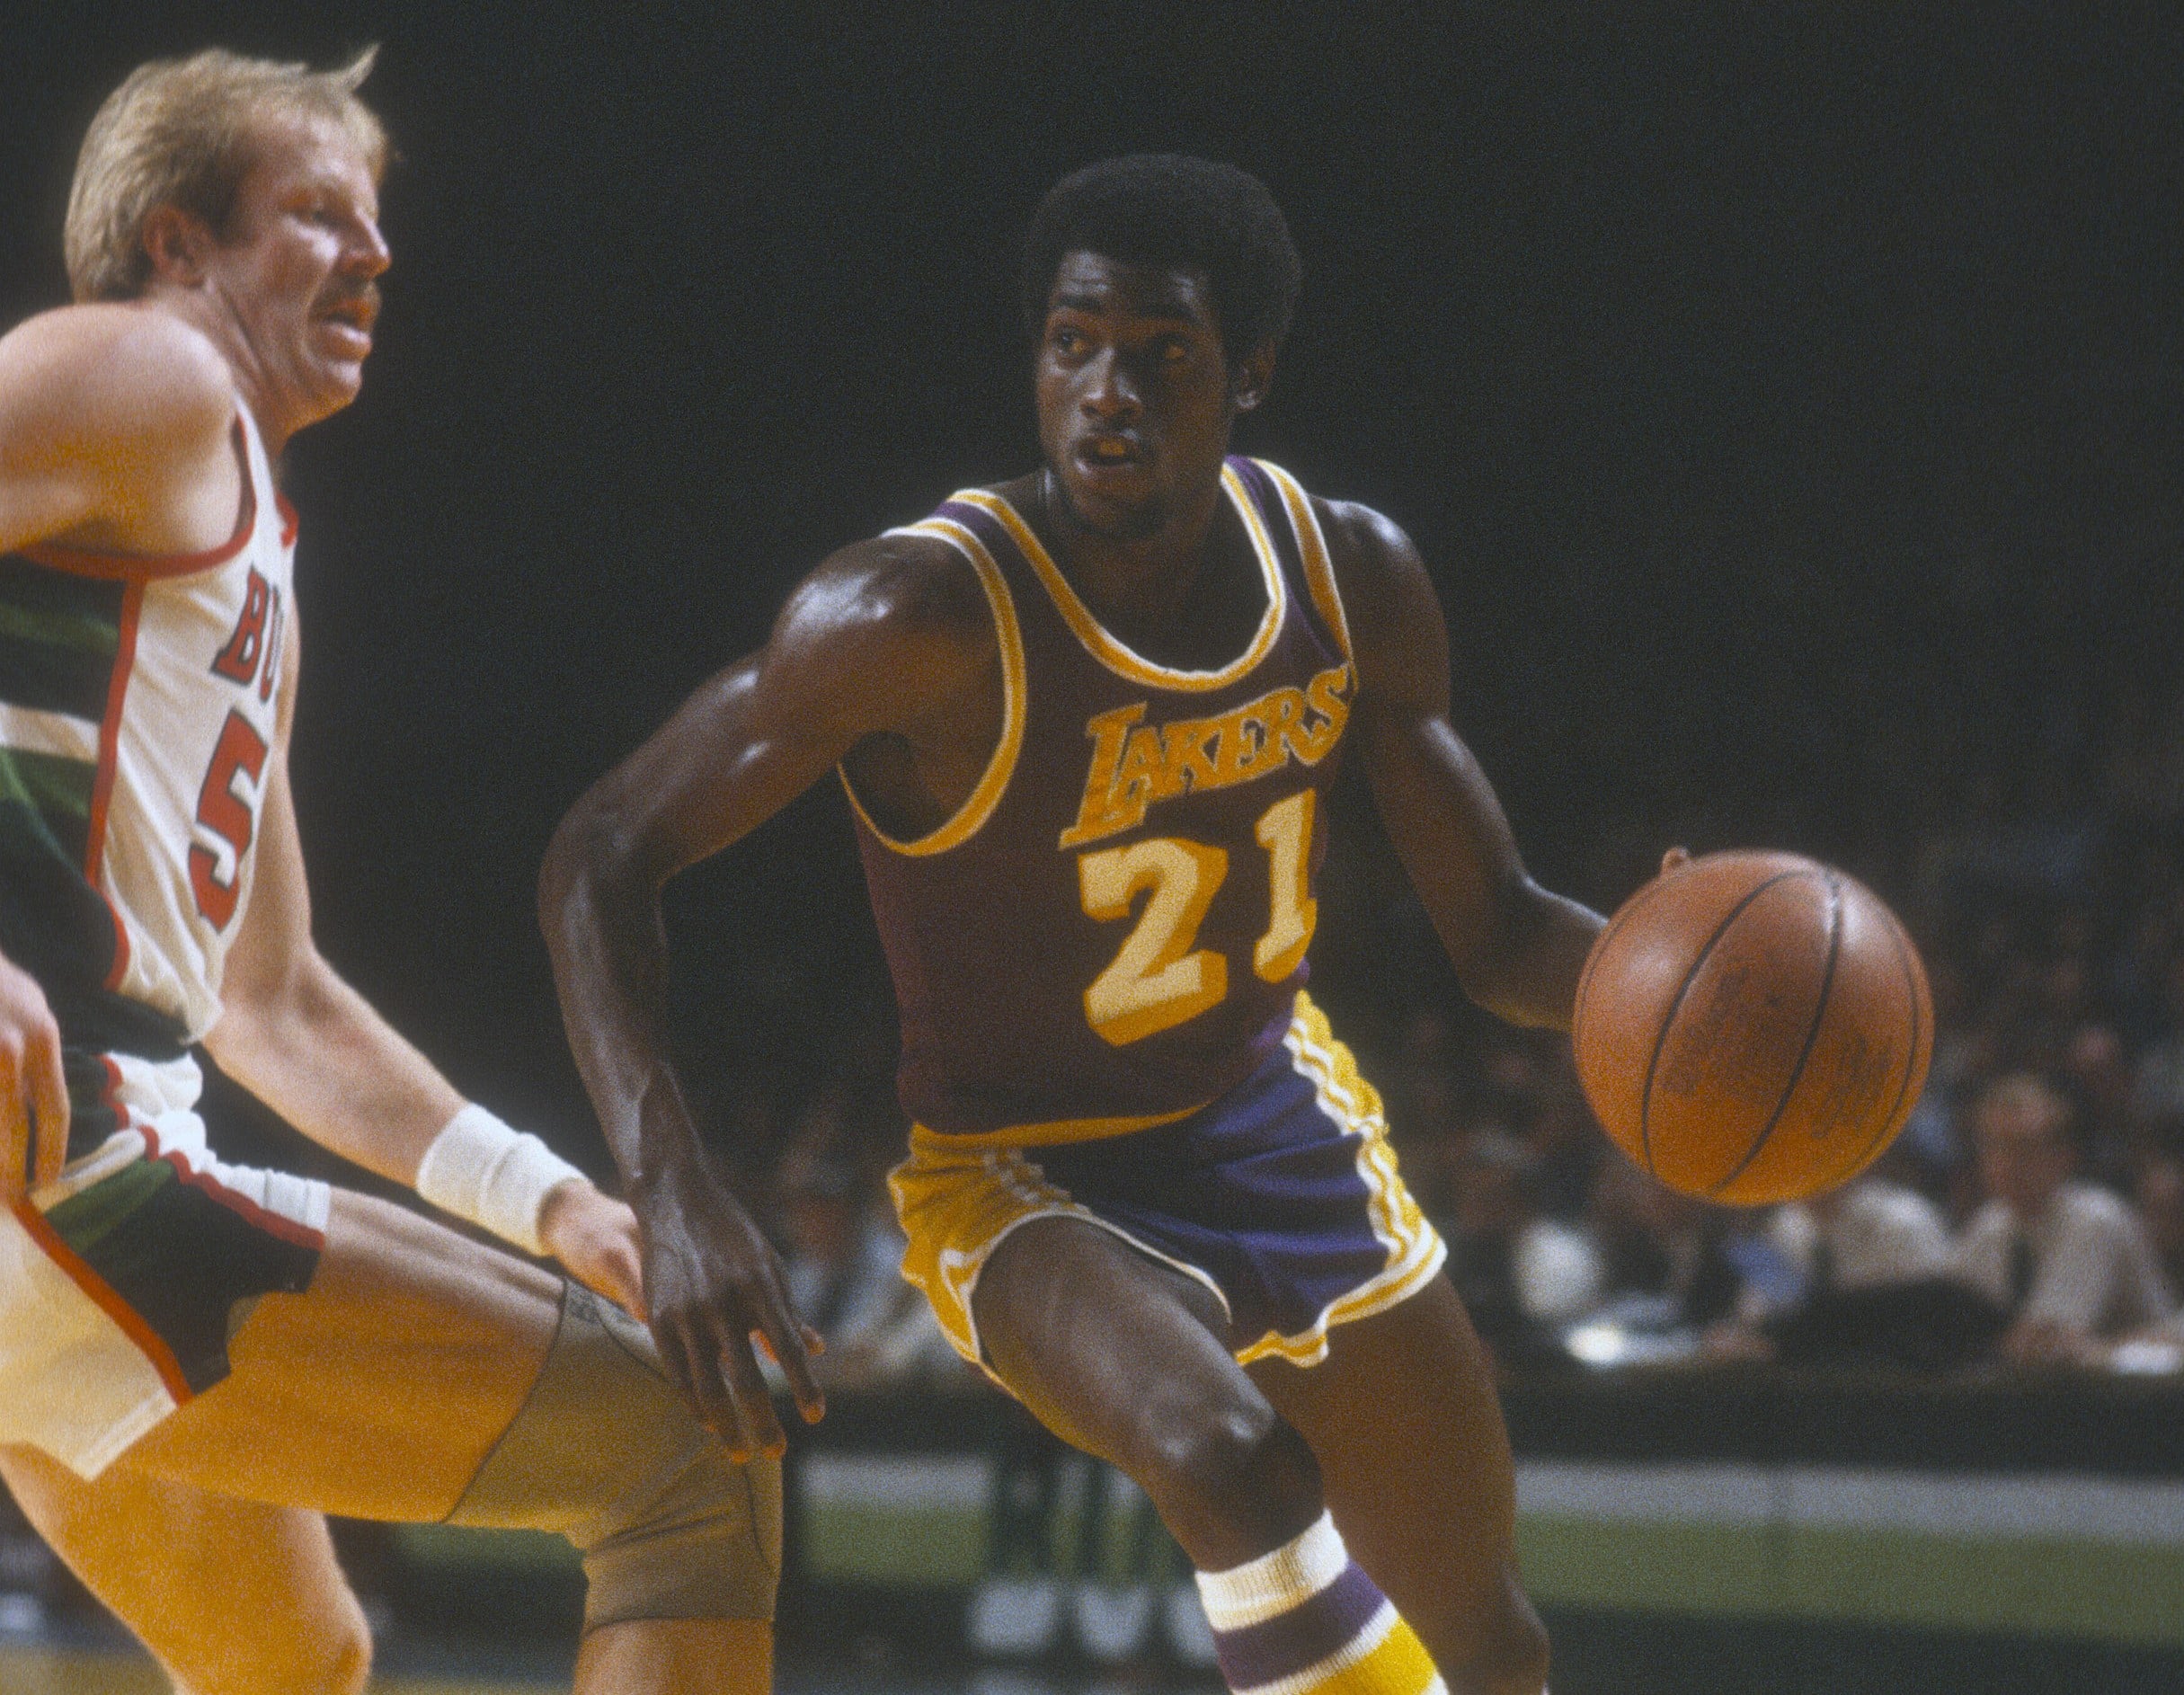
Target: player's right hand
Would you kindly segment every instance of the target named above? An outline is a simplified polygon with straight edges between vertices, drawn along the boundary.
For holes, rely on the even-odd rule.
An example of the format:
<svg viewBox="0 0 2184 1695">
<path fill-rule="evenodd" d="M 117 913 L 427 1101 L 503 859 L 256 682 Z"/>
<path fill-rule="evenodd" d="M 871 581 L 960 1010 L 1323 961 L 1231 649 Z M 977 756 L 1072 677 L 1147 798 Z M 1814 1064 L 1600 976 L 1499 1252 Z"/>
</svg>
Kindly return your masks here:
<svg viewBox="0 0 2184 1695">
<path fill-rule="evenodd" d="M 825 1406 L 810 1365 L 820 1338 L 794 1314 L 778 1258 L 761 1231 L 717 1177 L 699 1161 L 676 1161 L 635 1199 L 643 1239 L 644 1287 L 650 1326 L 670 1378 L 738 1461 L 784 1453 L 786 1442 L 754 1349 L 762 1347 L 778 1364 L 806 1422 L 817 1422 Z"/>
<path fill-rule="evenodd" d="M 12 1207 L 31 1191 L 57 1180 L 66 1161 L 71 1113 L 62 1068 L 60 1034 L 39 983 L 11 963 L 0 958 L 0 1201 Z"/>
</svg>

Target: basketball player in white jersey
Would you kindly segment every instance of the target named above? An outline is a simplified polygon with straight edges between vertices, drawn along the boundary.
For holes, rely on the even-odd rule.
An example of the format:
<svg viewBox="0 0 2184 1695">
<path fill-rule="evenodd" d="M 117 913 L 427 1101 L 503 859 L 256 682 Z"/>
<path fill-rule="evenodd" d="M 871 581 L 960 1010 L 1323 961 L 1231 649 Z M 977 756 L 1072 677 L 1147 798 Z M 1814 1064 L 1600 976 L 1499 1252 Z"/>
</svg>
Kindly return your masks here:
<svg viewBox="0 0 2184 1695">
<path fill-rule="evenodd" d="M 285 443 L 357 394 L 389 257 L 376 220 L 385 135 L 355 94 L 371 56 L 328 74 L 214 52 L 142 67 L 106 102 L 84 144 L 66 238 L 75 304 L 29 320 L 0 341 L 0 1474 L 40 1531 L 192 1695 L 358 1691 L 366 1681 L 370 1641 L 320 1514 L 558 1529 L 583 1549 L 590 1583 L 580 1691 L 763 1690 L 778 1557 L 778 1476 L 770 1459 L 740 1468 L 667 1386 L 643 1327 L 580 1288 L 403 1210 L 313 1181 L 224 1165 L 207 1142 L 195 1046 L 306 1135 L 642 1310 L 634 1220 L 626 1208 L 458 1093 L 341 979 L 315 947 L 286 761 L 300 650 L 289 581 L 296 524 L 273 480 Z"/>
</svg>

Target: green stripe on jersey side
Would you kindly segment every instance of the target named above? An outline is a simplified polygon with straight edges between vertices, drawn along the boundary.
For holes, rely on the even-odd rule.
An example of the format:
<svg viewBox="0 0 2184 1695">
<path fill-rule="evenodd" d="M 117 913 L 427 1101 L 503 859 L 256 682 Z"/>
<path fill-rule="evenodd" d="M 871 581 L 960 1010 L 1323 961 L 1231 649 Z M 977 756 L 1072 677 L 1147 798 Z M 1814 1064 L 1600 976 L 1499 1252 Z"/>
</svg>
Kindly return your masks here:
<svg viewBox="0 0 2184 1695">
<path fill-rule="evenodd" d="M 46 1222 L 80 1256 L 87 1256 L 114 1230 L 177 1178 L 173 1167 L 164 1160 L 146 1158 L 58 1203 L 45 1213 Z"/>
<path fill-rule="evenodd" d="M 20 554 L 0 555 L 0 600 L 27 612 L 61 618 L 80 618 L 118 630 L 128 584 L 119 580 L 81 576 L 40 564 Z"/>
<path fill-rule="evenodd" d="M 21 555 L 0 555 L 0 700 L 36 711 L 61 713 L 95 722 L 103 715 L 111 677 L 120 652 L 121 622 L 129 586 L 123 581 L 81 577 L 38 564 Z"/>
<path fill-rule="evenodd" d="M 119 650 L 119 625 L 95 613 L 49 610 L 31 607 L 0 598 L 0 633 L 18 639 L 76 649 L 111 661 Z"/>
<path fill-rule="evenodd" d="M 58 826 L 65 820 L 72 840 L 85 842 L 96 773 L 93 762 L 0 746 L 0 831 L 13 830 L 10 816 L 24 807 Z M 70 857 L 80 860 L 83 849 L 79 847 Z"/>
</svg>

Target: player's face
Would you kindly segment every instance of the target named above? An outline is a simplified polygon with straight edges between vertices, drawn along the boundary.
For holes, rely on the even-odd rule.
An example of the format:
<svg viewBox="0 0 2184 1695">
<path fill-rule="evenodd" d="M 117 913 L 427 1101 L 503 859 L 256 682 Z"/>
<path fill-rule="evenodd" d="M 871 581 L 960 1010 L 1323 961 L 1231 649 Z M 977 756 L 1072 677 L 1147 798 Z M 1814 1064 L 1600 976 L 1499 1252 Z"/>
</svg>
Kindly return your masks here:
<svg viewBox="0 0 2184 1695">
<path fill-rule="evenodd" d="M 1150 536 L 1215 487 L 1236 411 L 1256 401 L 1256 389 L 1228 364 L 1206 276 L 1195 270 L 1125 264 L 1091 253 L 1073 252 L 1057 268 L 1036 363 L 1036 395 L 1043 451 L 1078 520 L 1096 534 L 1126 538 Z"/>
<path fill-rule="evenodd" d="M 2020 1218 L 2038 1217 L 2070 1174 L 2074 1159 L 2066 1134 L 2040 1111 L 2003 1102 L 1989 1102 L 1980 1111 L 1975 1129 L 1979 1176 L 1988 1195 L 2004 1202 Z"/>
<path fill-rule="evenodd" d="M 378 196 L 369 161 L 342 127 L 328 118 L 286 116 L 264 120 L 257 127 L 255 157 L 240 184 L 228 221 L 206 264 L 207 277 L 242 339 L 245 377 L 262 423 L 287 434 L 337 411 L 356 397 L 380 303 L 376 280 L 387 269 L 390 256 L 377 225 Z"/>
</svg>

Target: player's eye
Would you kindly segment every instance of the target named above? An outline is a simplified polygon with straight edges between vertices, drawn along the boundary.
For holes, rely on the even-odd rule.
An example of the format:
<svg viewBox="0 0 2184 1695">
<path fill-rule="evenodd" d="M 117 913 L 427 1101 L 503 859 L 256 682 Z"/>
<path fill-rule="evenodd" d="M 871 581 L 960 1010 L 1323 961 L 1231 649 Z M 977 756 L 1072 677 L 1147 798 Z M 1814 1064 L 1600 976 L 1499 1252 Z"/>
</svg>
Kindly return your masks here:
<svg viewBox="0 0 2184 1695">
<path fill-rule="evenodd" d="M 1079 332 L 1070 327 L 1065 325 L 1055 327 L 1050 333 L 1050 343 L 1058 353 L 1072 357 L 1081 353 L 1087 346 L 1087 338 Z"/>
</svg>

